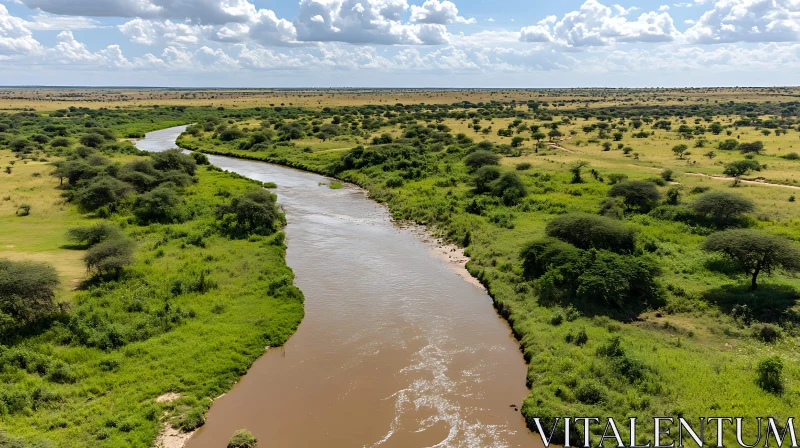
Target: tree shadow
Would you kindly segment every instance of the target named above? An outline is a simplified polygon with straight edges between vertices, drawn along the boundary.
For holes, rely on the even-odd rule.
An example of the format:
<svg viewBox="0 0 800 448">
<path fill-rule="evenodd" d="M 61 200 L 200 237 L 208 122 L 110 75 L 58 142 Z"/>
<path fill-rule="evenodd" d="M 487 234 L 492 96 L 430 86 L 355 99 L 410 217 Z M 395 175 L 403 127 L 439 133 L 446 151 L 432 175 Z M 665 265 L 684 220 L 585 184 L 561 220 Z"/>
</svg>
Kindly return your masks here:
<svg viewBox="0 0 800 448">
<path fill-rule="evenodd" d="M 69 250 L 87 250 L 90 246 L 87 244 L 80 244 L 74 243 L 76 244 L 66 244 L 59 246 L 60 249 Z"/>
<path fill-rule="evenodd" d="M 704 267 L 710 271 L 720 273 L 730 278 L 736 278 L 742 276 L 742 270 L 734 261 L 721 257 L 711 257 L 704 263 Z"/>
<path fill-rule="evenodd" d="M 731 314 L 745 306 L 749 309 L 754 319 L 763 322 L 778 322 L 783 321 L 800 322 L 800 311 L 797 307 L 800 293 L 789 285 L 760 285 L 758 289 L 752 291 L 748 285 L 741 284 L 739 285 L 728 285 L 710 290 L 703 295 L 703 299 L 716 304 L 727 314 Z"/>
</svg>

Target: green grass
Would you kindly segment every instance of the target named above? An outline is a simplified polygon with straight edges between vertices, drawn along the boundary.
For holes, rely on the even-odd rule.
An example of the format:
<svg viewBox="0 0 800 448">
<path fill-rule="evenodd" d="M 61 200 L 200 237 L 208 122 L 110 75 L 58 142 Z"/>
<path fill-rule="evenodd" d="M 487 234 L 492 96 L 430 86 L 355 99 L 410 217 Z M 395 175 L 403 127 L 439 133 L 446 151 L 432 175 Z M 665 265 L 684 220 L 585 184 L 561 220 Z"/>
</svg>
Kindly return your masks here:
<svg viewBox="0 0 800 448">
<path fill-rule="evenodd" d="M 638 232 L 639 251 L 647 241 L 664 272 L 661 282 L 667 290 L 667 304 L 659 310 L 648 310 L 631 321 L 586 312 L 557 326 L 552 324 L 554 313 L 567 313 L 563 307 L 540 306 L 534 285 L 522 279 L 519 253 L 522 243 L 542 237 L 547 223 L 555 216 L 568 212 L 596 213 L 611 186 L 605 181 L 611 173 L 625 174 L 631 179 L 656 178 L 663 169 L 672 168 L 685 205 L 694 199 L 693 188 L 730 189 L 731 181 L 692 176 L 689 172 L 722 173 L 720 164 L 695 154 L 691 161 L 677 160 L 670 148 L 679 142 L 673 133 L 658 130 L 653 138 L 622 143 L 635 145 L 639 161 L 618 151 L 603 152 L 600 145 L 577 144 L 577 138 L 561 143 L 573 152 L 550 148 L 534 153 L 529 143 L 521 157 L 509 157 L 502 160 L 502 171 L 520 174 L 530 194 L 518 205 L 510 207 L 486 200 L 486 209 L 478 215 L 464 211 L 474 198 L 460 149 L 428 153 L 412 160 L 425 168 L 423 177 L 406 179 L 400 188 L 387 188 L 386 180 L 410 173 L 384 164 L 337 172 L 330 170 L 343 154 L 308 152 L 280 146 L 262 151 L 243 151 L 202 138 L 182 137 L 181 146 L 213 153 L 271 162 L 327 174 L 365 187 L 373 198 L 387 203 L 395 218 L 430 225 L 444 237 L 459 244 L 467 243 L 470 272 L 487 286 L 500 314 L 507 318 L 529 364 L 528 381 L 531 391 L 522 408 L 525 418 L 568 415 L 639 416 L 648 421 L 655 415 L 698 417 L 719 415 L 792 417 L 800 394 L 800 357 L 794 348 L 799 341 L 796 324 L 787 324 L 787 336 L 775 344 L 766 344 L 753 337 L 754 330 L 731 317 L 732 304 L 747 304 L 752 308 L 769 308 L 769 300 L 796 313 L 799 278 L 782 274 L 764 278 L 760 294 L 748 294 L 745 279 L 720 268 L 719 258 L 699 249 L 710 229 L 695 228 L 684 223 L 632 214 L 625 221 Z M 800 208 L 788 200 L 794 190 L 786 187 L 743 184 L 733 190 L 755 200 L 759 206 L 751 219 L 756 227 L 800 240 Z M 751 131 L 742 131 L 742 140 L 765 140 L 768 155 L 756 157 L 769 168 L 757 174 L 772 182 L 792 184 L 800 162 L 770 157 L 796 145 L 797 132 L 769 140 Z M 755 366 L 760 360 L 775 353 L 783 358 L 788 387 L 781 397 L 766 392 L 757 387 Z M 644 366 L 646 376 L 635 381 L 627 380 L 613 360 L 598 354 L 598 348 L 619 335 L 627 358 Z M 599 383 L 604 399 L 594 404 L 583 403 L 575 396 L 583 384 Z M 578 159 L 591 162 L 584 172 L 585 183 L 572 184 L 568 167 Z M 566 341 L 585 328 L 589 341 L 580 347 Z M 742 159 L 742 154 L 718 151 L 720 161 Z M 514 168 L 519 162 L 531 163 L 532 169 L 520 172 Z M 592 168 L 603 180 L 593 179 Z M 664 194 L 670 185 L 658 189 Z M 451 124 L 454 133 L 462 130 Z"/>
<path fill-rule="evenodd" d="M 303 316 L 302 294 L 292 286 L 293 274 L 284 261 L 283 233 L 234 241 L 213 232 L 214 206 L 256 186 L 250 181 L 231 174 L 200 168 L 197 182 L 183 193 L 189 207 L 197 211 L 195 219 L 184 224 L 136 226 L 125 215 L 112 218 L 137 242 L 136 260 L 119 282 L 87 282 L 84 290 L 64 295 L 72 303 L 70 316 L 58 320 L 48 331 L 7 347 L 0 347 L 0 353 L 25 349 L 45 357 L 50 364 L 66 364 L 75 382 L 57 383 L 42 375 L 3 365 L 0 395 L 19 397 L 19 409 L 2 408 L 2 429 L 10 435 L 32 441 L 47 440 L 60 447 L 149 447 L 165 422 L 185 427 L 205 413 L 214 398 L 226 392 L 264 351 L 265 346 L 281 346 L 296 329 Z M 46 177 L 32 182 L 26 180 L 10 187 L 12 196 L 31 187 L 39 199 L 27 218 L 3 215 L 4 242 L 17 242 L 15 248 L 6 248 L 1 257 L 13 249 L 19 258 L 53 261 L 61 272 L 77 267 L 82 272 L 81 251 L 68 249 L 64 235 L 66 228 L 94 222 L 60 201 L 56 179 Z M 128 343 L 103 348 L 104 340 L 114 334 L 124 335 Z M 83 326 L 88 341 L 74 341 L 73 325 Z M 156 403 L 156 398 L 171 391 L 181 397 L 169 403 Z M 209 289 L 203 292 L 185 286 L 197 283 L 202 276 Z M 32 239 L 32 230 L 45 237 Z M 13 175 L 24 176 L 23 169 Z"/>
</svg>

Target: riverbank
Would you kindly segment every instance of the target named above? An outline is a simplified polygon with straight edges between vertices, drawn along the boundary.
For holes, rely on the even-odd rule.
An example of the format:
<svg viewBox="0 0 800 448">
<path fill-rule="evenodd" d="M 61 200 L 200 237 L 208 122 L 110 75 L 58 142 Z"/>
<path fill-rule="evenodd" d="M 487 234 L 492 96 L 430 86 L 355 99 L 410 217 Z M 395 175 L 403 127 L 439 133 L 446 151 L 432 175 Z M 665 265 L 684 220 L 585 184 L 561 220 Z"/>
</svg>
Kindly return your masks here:
<svg viewBox="0 0 800 448">
<path fill-rule="evenodd" d="M 266 346 L 281 346 L 296 330 L 304 315 L 302 293 L 293 286 L 294 274 L 286 264 L 283 232 L 234 238 L 219 230 L 215 209 L 251 190 L 261 190 L 261 184 L 202 164 L 183 174 L 169 174 L 185 186 L 169 193 L 159 190 L 181 214 L 174 221 L 142 223 L 131 188 L 125 190 L 130 199 L 105 218 L 79 211 L 75 203 L 65 202 L 61 194 L 73 191 L 59 186 L 59 178 L 51 176 L 54 162 L 72 152 L 47 148 L 33 159 L 33 153 L 2 151 L 2 158 L 18 161 L 2 181 L 10 187 L 3 209 L 4 232 L 0 258 L 13 251 L 13 259 L 47 261 L 56 265 L 63 280 L 57 297 L 62 304 L 61 313 L 22 336 L 6 337 L 0 350 L 4 383 L 0 388 L 0 445 L 71 447 L 150 447 L 166 423 L 179 440 L 202 424 L 212 398 L 226 393 L 264 352 Z M 81 261 L 87 249 L 65 237 L 69 228 L 101 224 L 120 228 L 121 235 L 133 245 L 130 264 L 123 267 L 117 276 L 88 274 Z M 113 149 L 101 145 L 90 149 L 93 163 L 119 167 L 146 166 L 151 158 L 114 139 Z M 47 119 L 27 118 L 26 125 L 13 128 L 23 136 L 40 131 Z M 4 207 L 24 201 L 32 205 L 26 217 Z M 188 157 L 169 166 L 195 166 Z M 32 239 L 33 228 L 44 230 Z M 167 208 L 158 208 L 165 213 L 175 213 Z"/>
<path fill-rule="evenodd" d="M 626 220 L 652 248 L 664 271 L 662 283 L 667 290 L 665 306 L 631 315 L 614 308 L 582 310 L 555 305 L 541 305 L 532 284 L 523 279 L 518 255 L 523 244 L 540 236 L 551 217 L 570 211 L 594 213 L 609 189 L 603 180 L 609 168 L 593 174 L 597 178 L 574 185 L 564 165 L 553 158 L 576 156 L 571 153 L 523 157 L 534 169 L 520 172 L 532 196 L 521 205 L 510 207 L 476 199 L 461 160 L 464 155 L 454 148 L 452 152 L 396 149 L 408 166 L 424 172 L 422 176 L 395 168 L 401 163 L 378 155 L 380 148 L 355 155 L 276 146 L 260 151 L 242 150 L 201 137 L 182 136 L 180 146 L 209 153 L 274 163 L 330 175 L 363 186 L 375 200 L 387 203 L 395 218 L 430 226 L 446 240 L 465 248 L 471 260 L 466 267 L 489 291 L 499 313 L 509 321 L 529 364 L 528 385 L 532 387 L 522 410 L 533 430 L 532 418 L 568 415 L 597 415 L 624 416 L 738 414 L 758 416 L 758 410 L 768 408 L 783 418 L 792 415 L 791 398 L 799 394 L 795 386 L 782 397 L 762 391 L 756 383 L 755 364 L 766 356 L 777 353 L 787 360 L 797 361 L 794 333 L 767 344 L 752 335 L 752 330 L 728 314 L 728 303 L 744 303 L 763 311 L 761 299 L 795 301 L 797 281 L 789 276 L 780 276 L 759 295 L 746 294 L 746 289 L 730 285 L 735 276 L 709 268 L 713 258 L 700 250 L 705 236 L 673 221 L 638 215 Z M 626 377 L 615 361 L 601 353 L 618 337 L 624 360 L 640 369 L 635 377 Z M 634 179 L 653 176 L 649 169 L 627 166 L 625 158 L 613 167 Z M 680 176 L 679 180 L 684 192 L 708 190 L 702 179 Z M 779 201 L 780 192 L 747 190 L 739 189 L 766 204 Z M 800 378 L 797 363 L 786 363 L 783 373 L 787 378 Z M 515 172 L 515 159 L 506 159 L 502 172 Z M 779 225 L 775 220 L 759 220 L 759 226 L 769 229 Z M 586 334 L 580 345 L 574 343 L 577 334 Z M 796 221 L 784 221 L 792 230 L 796 232 Z"/>
</svg>

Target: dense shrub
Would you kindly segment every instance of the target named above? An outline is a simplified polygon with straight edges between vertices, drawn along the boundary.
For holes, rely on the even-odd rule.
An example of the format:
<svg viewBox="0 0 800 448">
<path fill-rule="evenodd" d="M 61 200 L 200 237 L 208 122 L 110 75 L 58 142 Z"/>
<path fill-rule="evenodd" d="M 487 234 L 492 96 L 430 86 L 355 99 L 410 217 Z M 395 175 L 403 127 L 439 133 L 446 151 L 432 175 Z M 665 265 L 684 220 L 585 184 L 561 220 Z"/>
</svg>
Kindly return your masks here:
<svg viewBox="0 0 800 448">
<path fill-rule="evenodd" d="M 740 218 L 745 213 L 752 212 L 755 208 L 755 203 L 751 200 L 741 195 L 735 193 L 724 191 L 711 191 L 701 195 L 694 200 L 689 206 L 694 212 L 700 215 L 709 217 L 719 225 L 723 225 L 728 224 Z"/>
<path fill-rule="evenodd" d="M 230 128 L 221 132 L 218 137 L 222 141 L 227 142 L 239 139 L 245 137 L 245 133 L 241 130 L 237 128 Z"/>
<path fill-rule="evenodd" d="M 237 198 L 233 199 L 230 204 L 224 204 L 217 207 L 216 214 L 220 227 L 226 232 L 233 236 L 240 237 L 245 237 L 251 234 L 268 235 L 277 231 L 284 222 L 284 217 L 277 207 L 276 196 L 263 189 L 250 191 Z"/>
<path fill-rule="evenodd" d="M 655 185 L 651 182 L 634 180 L 621 182 L 613 185 L 608 194 L 611 197 L 619 197 L 623 198 L 625 204 L 628 209 L 638 211 L 642 213 L 648 213 L 661 199 L 661 195 Z"/>
<path fill-rule="evenodd" d="M 546 230 L 547 235 L 567 242 L 581 249 L 602 249 L 620 253 L 629 253 L 633 251 L 635 246 L 635 233 L 633 229 L 616 220 L 602 216 L 579 213 L 558 216 L 547 225 Z"/>
<path fill-rule="evenodd" d="M 209 165 L 210 163 L 208 158 L 205 154 L 198 152 L 192 152 L 191 155 L 192 157 L 195 161 L 197 165 Z"/>
<path fill-rule="evenodd" d="M 123 237 L 120 228 L 112 224 L 103 222 L 91 226 L 72 228 L 68 230 L 67 236 L 71 240 L 79 244 L 82 244 L 88 247 L 93 246 L 108 239 Z"/>
<path fill-rule="evenodd" d="M 782 394 L 784 390 L 783 363 L 780 357 L 776 356 L 772 356 L 759 362 L 757 368 L 757 379 L 756 381 L 759 387 L 765 391 L 776 394 Z"/>
<path fill-rule="evenodd" d="M 739 145 L 739 141 L 735 139 L 727 139 L 718 143 L 718 149 L 723 150 L 733 150 L 737 149 Z"/>
<path fill-rule="evenodd" d="M 181 171 L 191 176 L 195 174 L 197 163 L 193 157 L 182 153 L 181 149 L 171 149 L 167 151 L 152 153 L 153 165 L 155 169 L 165 171 Z"/>
<path fill-rule="evenodd" d="M 492 152 L 484 150 L 478 150 L 471 153 L 464 159 L 464 163 L 471 171 L 475 171 L 482 167 L 492 165 L 499 165 L 500 156 Z"/>
<path fill-rule="evenodd" d="M 96 148 L 102 145 L 105 141 L 105 137 L 97 133 L 91 133 L 85 134 L 79 139 L 80 144 L 92 148 Z"/>
<path fill-rule="evenodd" d="M 55 302 L 55 289 L 59 282 L 58 276 L 55 269 L 50 264 L 29 262 L 18 262 L 0 259 L 0 334 L 35 322 L 56 312 L 58 308 Z"/>
<path fill-rule="evenodd" d="M 84 261 L 88 271 L 101 275 L 114 274 L 119 274 L 123 268 L 131 264 L 133 260 L 134 242 L 126 238 L 114 238 L 105 240 L 89 249 L 84 256 Z"/>
<path fill-rule="evenodd" d="M 752 153 L 759 154 L 763 152 L 764 148 L 764 144 L 760 141 L 755 141 L 757 142 L 753 142 L 741 143 L 738 147 L 739 151 L 744 154 Z"/>
<path fill-rule="evenodd" d="M 520 255 L 523 265 L 523 272 L 526 278 L 535 279 L 542 276 L 553 267 L 558 267 L 577 261 L 580 256 L 580 250 L 570 244 L 554 238 L 545 238 L 526 244 L 523 248 Z"/>
<path fill-rule="evenodd" d="M 471 181 L 474 186 L 477 193 L 483 193 L 491 191 L 493 182 L 501 177 L 501 173 L 498 167 L 492 166 L 484 166 L 477 169 L 472 177 Z"/>
<path fill-rule="evenodd" d="M 124 199 L 132 194 L 134 189 L 129 184 L 110 176 L 100 176 L 95 178 L 76 192 L 75 199 L 82 209 L 86 211 L 94 211 L 102 207 L 107 207 L 113 211 L 119 204 Z"/>
<path fill-rule="evenodd" d="M 582 403 L 592 405 L 599 404 L 607 399 L 607 390 L 593 380 L 580 385 L 575 392 L 575 398 Z"/>
<path fill-rule="evenodd" d="M 746 159 L 744 160 L 734 161 L 726 164 L 724 169 L 723 174 L 734 177 L 742 176 L 747 174 L 751 171 L 761 171 L 761 166 L 756 160 Z"/>
<path fill-rule="evenodd" d="M 180 222 L 186 219 L 187 215 L 183 205 L 183 201 L 176 191 L 168 185 L 166 186 L 161 186 L 149 192 L 144 193 L 138 196 L 134 203 L 133 211 L 139 222 L 144 225 L 155 222 L 162 223 L 171 223 Z"/>
<path fill-rule="evenodd" d="M 520 177 L 513 173 L 506 173 L 496 180 L 492 182 L 490 186 L 492 195 L 497 197 L 502 198 L 504 204 L 510 206 L 518 203 L 520 199 L 521 199 L 527 195 L 527 191 Z"/>
<path fill-rule="evenodd" d="M 255 448 L 257 445 L 257 441 L 254 435 L 250 432 L 244 429 L 235 431 L 228 443 L 227 448 Z"/>
</svg>

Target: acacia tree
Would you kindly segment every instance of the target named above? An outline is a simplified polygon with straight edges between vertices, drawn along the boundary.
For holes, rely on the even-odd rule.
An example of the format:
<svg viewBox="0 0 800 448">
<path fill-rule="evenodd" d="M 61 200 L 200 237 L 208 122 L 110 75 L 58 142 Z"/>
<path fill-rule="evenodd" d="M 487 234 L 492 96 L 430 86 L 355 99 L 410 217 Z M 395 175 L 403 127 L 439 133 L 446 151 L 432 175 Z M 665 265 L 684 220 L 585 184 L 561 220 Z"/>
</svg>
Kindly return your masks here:
<svg viewBox="0 0 800 448">
<path fill-rule="evenodd" d="M 749 199 L 739 194 L 723 191 L 710 191 L 699 196 L 690 206 L 692 210 L 701 215 L 707 216 L 713 219 L 717 225 L 723 225 L 741 217 L 745 213 L 752 212 L 755 208 L 755 203 Z"/>
<path fill-rule="evenodd" d="M 570 171 L 573 175 L 572 183 L 575 184 L 579 183 L 583 183 L 582 175 L 582 169 L 589 166 L 589 162 L 585 161 L 577 161 L 570 167 Z"/>
<path fill-rule="evenodd" d="M 676 155 L 678 155 L 679 159 L 683 160 L 684 156 L 688 149 L 688 146 L 684 144 L 680 144 L 673 147 L 672 150 Z"/>
<path fill-rule="evenodd" d="M 734 262 L 751 280 L 751 289 L 755 290 L 758 286 L 757 281 L 758 277 L 762 272 L 770 275 L 776 270 L 780 268 L 793 272 L 800 272 L 800 249 L 788 239 L 750 229 L 734 229 L 720 232 L 710 235 L 704 243 L 703 250 L 720 253 Z"/>
</svg>

